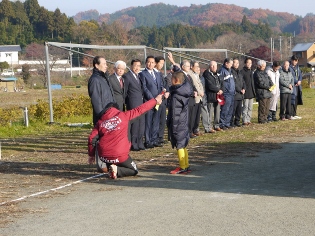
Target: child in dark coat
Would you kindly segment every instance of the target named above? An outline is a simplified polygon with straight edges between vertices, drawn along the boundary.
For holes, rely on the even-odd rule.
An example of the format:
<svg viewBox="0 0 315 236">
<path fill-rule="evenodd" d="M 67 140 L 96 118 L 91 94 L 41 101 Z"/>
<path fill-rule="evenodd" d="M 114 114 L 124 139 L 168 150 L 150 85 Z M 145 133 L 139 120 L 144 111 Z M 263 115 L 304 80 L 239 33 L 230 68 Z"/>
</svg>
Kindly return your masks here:
<svg viewBox="0 0 315 236">
<path fill-rule="evenodd" d="M 169 173 L 174 174 L 185 174 L 190 172 L 189 164 L 188 159 L 188 152 L 186 148 L 188 144 L 190 136 L 189 137 L 188 120 L 188 104 L 190 96 L 193 93 L 192 88 L 189 83 L 185 80 L 185 76 L 183 72 L 179 71 L 173 73 L 172 78 L 172 85 L 170 88 L 170 100 L 169 105 L 167 122 L 169 138 L 173 148 L 176 147 L 179 160 L 179 167 Z"/>
</svg>

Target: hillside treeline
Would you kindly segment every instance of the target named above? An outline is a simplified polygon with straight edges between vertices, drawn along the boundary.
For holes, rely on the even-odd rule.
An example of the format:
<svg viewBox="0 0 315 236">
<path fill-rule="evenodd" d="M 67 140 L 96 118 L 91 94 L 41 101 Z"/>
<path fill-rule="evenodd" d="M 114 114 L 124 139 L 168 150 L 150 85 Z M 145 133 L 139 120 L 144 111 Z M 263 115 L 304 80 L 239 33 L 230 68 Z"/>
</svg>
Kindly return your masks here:
<svg viewBox="0 0 315 236">
<path fill-rule="evenodd" d="M 22 3 L 21 1 L 16 1 L 12 2 L 8 0 L 2 0 L 0 3 L 0 44 L 5 45 L 20 45 L 23 47 L 33 42 L 41 42 L 46 40 L 64 42 L 69 42 L 72 38 L 72 30 L 75 25 L 73 18 L 69 18 L 57 8 L 54 12 L 50 11 L 39 5 L 37 0 L 26 0 Z"/>
<path fill-rule="evenodd" d="M 163 47 L 194 47 L 201 43 L 214 42 L 217 37 L 226 33 L 233 32 L 237 34 L 250 33 L 254 38 L 266 41 L 271 37 L 272 31 L 268 24 L 259 21 L 258 24 L 251 23 L 244 15 L 241 23 L 224 23 L 205 28 L 175 23 L 160 27 L 155 26 L 151 27 L 144 26 L 132 29 L 128 31 L 125 26 L 121 21 L 116 21 L 109 23 L 104 22 L 100 24 L 94 20 L 82 21 L 77 25 L 73 19 L 68 17 L 57 8 L 55 11 L 49 11 L 39 5 L 37 0 L 27 0 L 23 2 L 18 1 L 12 2 L 8 0 L 2 0 L 0 3 L 0 44 L 4 45 L 17 44 L 23 47 L 34 42 L 41 43 L 45 41 L 51 41 L 81 43 L 88 44 L 92 43 L 97 44 L 119 44 L 123 45 L 130 44 L 145 45 L 160 49 Z"/>
</svg>

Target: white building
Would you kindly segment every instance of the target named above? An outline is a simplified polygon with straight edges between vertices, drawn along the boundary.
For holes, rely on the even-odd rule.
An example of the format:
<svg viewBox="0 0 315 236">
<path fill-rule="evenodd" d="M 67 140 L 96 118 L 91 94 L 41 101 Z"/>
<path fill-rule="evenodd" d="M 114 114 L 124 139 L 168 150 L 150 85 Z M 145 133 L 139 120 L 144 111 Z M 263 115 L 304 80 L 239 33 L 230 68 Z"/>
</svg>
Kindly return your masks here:
<svg viewBox="0 0 315 236">
<path fill-rule="evenodd" d="M 0 48 L 0 62 L 4 62 L 6 61 L 10 66 L 11 68 L 11 65 L 14 65 L 19 63 L 18 55 L 19 54 L 17 53 L 21 51 L 21 47 L 18 45 L 1 45 Z"/>
</svg>

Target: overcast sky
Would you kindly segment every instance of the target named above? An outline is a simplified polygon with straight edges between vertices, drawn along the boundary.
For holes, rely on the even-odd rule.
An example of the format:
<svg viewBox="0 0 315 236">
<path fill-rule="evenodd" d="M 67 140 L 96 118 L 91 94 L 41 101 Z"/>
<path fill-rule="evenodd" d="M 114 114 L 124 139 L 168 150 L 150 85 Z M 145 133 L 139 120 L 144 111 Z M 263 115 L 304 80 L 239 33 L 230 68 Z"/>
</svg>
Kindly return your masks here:
<svg viewBox="0 0 315 236">
<path fill-rule="evenodd" d="M 197 4 L 217 3 L 234 4 L 243 7 L 252 8 L 256 8 L 269 9 L 278 12 L 287 12 L 304 17 L 308 13 L 315 13 L 315 0 L 263 0 L 259 1 L 241 0 L 236 1 L 234 0 L 219 0 L 211 2 L 208 0 L 180 0 L 182 1 L 174 0 L 139 0 L 135 1 L 125 0 L 113 0 L 115 1 L 107 0 L 104 1 L 100 0 L 87 0 L 89 1 L 81 0 L 38 0 L 39 5 L 42 6 L 51 11 L 53 11 L 58 7 L 62 13 L 66 13 L 68 16 L 72 16 L 79 12 L 95 9 L 102 13 L 113 13 L 120 10 L 133 6 L 135 7 L 140 6 L 146 6 L 155 3 L 162 2 L 166 4 L 181 6 L 190 6 L 192 3 Z"/>
</svg>

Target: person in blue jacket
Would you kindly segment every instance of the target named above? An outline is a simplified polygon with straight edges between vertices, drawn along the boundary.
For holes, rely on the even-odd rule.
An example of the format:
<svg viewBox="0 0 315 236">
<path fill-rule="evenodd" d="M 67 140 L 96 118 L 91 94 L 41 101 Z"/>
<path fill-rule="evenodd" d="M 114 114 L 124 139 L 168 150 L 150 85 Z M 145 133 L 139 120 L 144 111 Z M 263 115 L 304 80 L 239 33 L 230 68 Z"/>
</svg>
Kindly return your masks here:
<svg viewBox="0 0 315 236">
<path fill-rule="evenodd" d="M 226 129 L 233 128 L 230 124 L 230 122 L 232 118 L 234 107 L 235 86 L 235 83 L 231 68 L 233 64 L 233 59 L 229 58 L 226 58 L 220 71 L 219 72 L 221 78 L 223 79 L 224 83 L 224 89 L 223 93 L 225 101 L 225 104 L 221 107 L 220 120 L 220 128 L 224 130 Z"/>
<path fill-rule="evenodd" d="M 300 119 L 303 117 L 297 116 L 297 105 L 303 105 L 302 96 L 302 88 L 301 84 L 302 80 L 302 74 L 300 69 L 298 65 L 298 62 L 299 58 L 295 55 L 294 54 L 291 58 L 290 69 L 289 69 L 292 74 L 294 79 L 294 83 L 293 92 L 291 95 L 291 118 L 294 119 Z"/>
<path fill-rule="evenodd" d="M 171 143 L 173 148 L 176 147 L 180 166 L 170 172 L 172 174 L 186 174 L 191 171 L 189 165 L 188 156 L 188 152 L 186 148 L 188 144 L 190 137 L 188 125 L 188 107 L 189 99 L 193 91 L 192 87 L 189 83 L 189 81 L 185 80 L 185 74 L 181 71 L 177 71 L 172 74 L 172 86 L 168 89 L 170 89 L 170 100 L 169 104 L 167 121 L 168 133 L 169 139 Z"/>
</svg>

